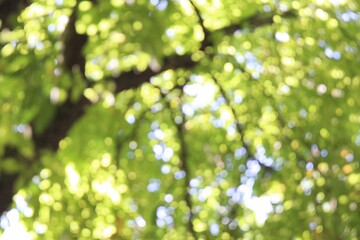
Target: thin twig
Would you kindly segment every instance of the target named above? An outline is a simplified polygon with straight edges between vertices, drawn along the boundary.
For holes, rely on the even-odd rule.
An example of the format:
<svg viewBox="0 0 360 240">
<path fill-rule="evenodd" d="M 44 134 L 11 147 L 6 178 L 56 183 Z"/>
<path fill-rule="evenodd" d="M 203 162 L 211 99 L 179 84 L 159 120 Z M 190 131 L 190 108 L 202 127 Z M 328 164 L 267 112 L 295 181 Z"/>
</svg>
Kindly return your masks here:
<svg viewBox="0 0 360 240">
<path fill-rule="evenodd" d="M 193 0 L 189 0 L 189 1 L 193 8 L 198 18 L 199 23 L 203 31 L 204 37 L 203 42 L 202 40 L 200 50 L 204 51 L 207 46 L 211 46 L 212 44 L 210 40 L 210 31 L 206 28 L 204 24 L 204 20 L 202 16 L 201 15 L 200 11 L 194 3 Z"/>
<path fill-rule="evenodd" d="M 189 218 L 187 228 L 188 230 L 195 239 L 198 239 L 193 225 L 193 205 L 190 194 L 189 189 L 191 177 L 190 176 L 190 169 L 188 163 L 188 156 L 187 145 L 185 139 L 185 116 L 182 112 L 180 107 L 179 113 L 181 111 L 181 116 L 183 120 L 179 123 L 175 122 L 175 115 L 171 108 L 171 107 L 168 101 L 166 101 L 166 97 L 164 93 L 163 94 L 159 88 L 162 98 L 165 102 L 166 106 L 170 112 L 171 118 L 177 130 L 177 135 L 180 145 L 179 155 L 180 161 L 179 168 L 185 172 L 184 186 L 185 190 L 185 194 L 184 199 L 189 210 Z"/>
<path fill-rule="evenodd" d="M 249 158 L 253 158 L 255 159 L 254 155 L 251 150 L 250 147 L 252 146 L 246 142 L 244 137 L 245 135 L 245 130 L 243 125 L 238 121 L 237 114 L 234 107 L 233 107 L 231 102 L 230 99 L 221 85 L 218 79 L 214 76 L 212 76 L 213 79 L 215 83 L 218 87 L 221 94 L 225 100 L 225 102 L 230 109 L 232 113 L 234 120 L 236 129 L 240 136 L 240 137 L 242 144 L 246 151 L 246 156 Z"/>
</svg>

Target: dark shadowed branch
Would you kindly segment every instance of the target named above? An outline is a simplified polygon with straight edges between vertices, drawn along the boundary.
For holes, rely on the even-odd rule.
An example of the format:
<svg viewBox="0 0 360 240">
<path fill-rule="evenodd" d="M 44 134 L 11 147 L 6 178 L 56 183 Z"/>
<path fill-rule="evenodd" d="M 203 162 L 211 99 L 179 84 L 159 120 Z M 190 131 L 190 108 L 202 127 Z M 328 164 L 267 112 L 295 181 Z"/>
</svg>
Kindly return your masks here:
<svg viewBox="0 0 360 240">
<path fill-rule="evenodd" d="M 0 19 L 1 23 L 0 30 L 4 28 L 12 28 L 10 18 L 14 15 L 19 11 L 24 8 L 28 5 L 30 1 L 24 0 L 4 0 L 0 1 Z"/>
<path fill-rule="evenodd" d="M 296 18 L 297 16 L 296 12 L 292 10 L 289 10 L 284 12 L 278 13 L 271 12 L 266 14 L 258 13 L 247 18 L 242 20 L 240 23 L 230 25 L 222 29 L 217 30 L 222 31 L 226 33 L 227 35 L 231 35 L 238 31 L 242 30 L 246 28 L 250 29 L 254 29 L 267 25 L 273 24 L 274 22 L 274 17 L 277 15 L 281 17 L 282 18 L 289 19 Z"/>
</svg>

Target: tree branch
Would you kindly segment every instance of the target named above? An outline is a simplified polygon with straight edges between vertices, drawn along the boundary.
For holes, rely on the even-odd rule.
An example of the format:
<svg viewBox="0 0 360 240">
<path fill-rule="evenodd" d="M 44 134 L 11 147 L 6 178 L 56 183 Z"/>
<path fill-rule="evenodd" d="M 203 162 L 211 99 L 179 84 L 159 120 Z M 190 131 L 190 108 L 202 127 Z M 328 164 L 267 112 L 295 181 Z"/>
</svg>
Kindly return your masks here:
<svg viewBox="0 0 360 240">
<path fill-rule="evenodd" d="M 17 178 L 21 175 L 21 171 L 25 169 L 28 170 L 31 166 L 32 163 L 30 159 L 22 155 L 22 153 L 15 146 L 9 145 L 5 145 L 3 154 L 0 158 L 0 163 L 6 159 L 11 160 L 15 160 L 19 163 L 16 171 L 12 172 L 7 172 L 0 168 L 0 214 L 7 210 L 12 201 L 12 198 L 14 194 Z"/>
<path fill-rule="evenodd" d="M 114 81 L 116 85 L 115 90 L 116 93 L 129 89 L 137 88 L 146 82 L 150 82 L 151 77 L 155 76 L 160 73 L 170 69 L 190 69 L 196 66 L 197 62 L 193 61 L 190 55 L 186 55 L 182 56 L 176 56 L 168 57 L 164 59 L 164 63 L 160 71 L 155 71 L 149 68 L 142 72 L 138 72 L 134 70 L 129 72 L 125 72 L 116 77 L 109 78 L 110 81 Z"/>
<path fill-rule="evenodd" d="M 177 69 L 179 68 L 190 69 L 196 66 L 197 62 L 193 61 L 190 55 L 182 55 L 184 56 L 174 55 L 176 56 L 171 56 L 164 59 L 164 64 L 162 67 L 161 71 L 157 72 L 149 68 L 142 72 L 137 72 L 134 70 L 129 72 L 125 72 L 116 77 L 109 78 L 116 83 L 116 88 L 115 92 L 120 92 L 127 89 L 136 88 L 145 82 L 149 82 L 151 77 L 156 75 L 163 71 L 170 69 Z M 273 13 L 264 16 L 258 15 L 251 16 L 247 19 L 242 21 L 242 24 L 234 24 L 229 26 L 222 29 L 216 30 L 216 33 L 220 31 L 225 32 L 228 36 L 239 30 L 249 27 L 253 29 L 266 25 L 273 23 L 273 17 L 277 14 Z M 200 12 L 196 6 L 194 5 L 193 1 L 189 0 L 189 1 L 194 8 L 194 10 L 197 15 L 199 19 L 199 23 L 203 29 L 204 35 L 204 39 L 201 44 L 200 50 L 204 50 L 205 48 L 214 45 L 210 40 L 212 32 L 208 31 L 205 27 Z M 287 11 L 280 16 L 287 18 L 291 17 L 295 17 L 297 15 L 292 11 Z"/>
<path fill-rule="evenodd" d="M 190 171 L 188 163 L 187 148 L 187 146 L 185 140 L 185 132 L 184 121 L 182 123 L 178 124 L 174 123 L 176 124 L 178 138 L 180 142 L 180 169 L 185 172 L 185 179 L 184 183 L 185 193 L 185 202 L 189 209 L 188 231 L 192 234 L 192 236 L 196 238 L 196 233 L 194 229 L 193 222 L 193 217 L 194 215 L 193 210 L 193 206 L 190 193 L 189 190 L 191 177 L 190 176 Z M 184 114 L 182 114 L 184 119 Z"/>
<path fill-rule="evenodd" d="M 6 173 L 2 172 L 0 175 L 0 197 L 1 195 L 0 202 L 0 216 L 6 211 L 12 202 L 12 198 L 14 194 L 15 188 L 14 190 L 15 184 L 19 176 L 19 173 Z"/>
<path fill-rule="evenodd" d="M 181 68 L 186 69 L 190 69 L 196 66 L 198 63 L 191 59 L 191 55 L 174 55 L 176 56 L 171 56 L 164 59 L 164 63 L 160 71 L 155 71 L 149 68 L 142 72 L 138 72 L 134 70 L 120 74 L 119 76 L 113 77 L 108 77 L 107 80 L 114 81 L 116 84 L 116 93 L 129 89 L 136 88 L 140 86 L 144 83 L 150 81 L 150 78 L 166 70 L 171 69 L 177 69 Z M 256 15 L 252 16 L 245 20 L 243 20 L 242 24 L 234 24 L 229 26 L 222 29 L 217 30 L 214 32 L 224 32 L 228 35 L 230 35 L 237 31 L 245 28 L 250 26 L 252 29 L 273 23 L 273 17 L 277 14 L 272 13 L 264 16 Z M 208 31 L 204 26 L 203 20 L 198 9 L 191 0 L 189 0 L 193 7 L 199 19 L 200 23 L 198 23 L 202 26 L 205 36 L 205 37 L 201 44 L 200 50 L 204 50 L 205 48 L 214 45 L 210 40 L 212 32 Z M 292 11 L 287 11 L 289 12 L 284 12 L 281 16 L 286 18 L 290 17 L 294 17 L 297 15 Z"/>
<path fill-rule="evenodd" d="M 225 100 L 225 102 L 230 109 L 232 113 L 234 120 L 236 129 L 240 137 L 242 144 L 246 151 L 246 154 L 247 158 L 251 158 L 255 159 L 254 155 L 251 150 L 251 146 L 246 142 L 244 138 L 245 134 L 245 130 L 243 125 L 238 121 L 237 114 L 234 108 L 231 103 L 230 99 L 227 95 L 226 92 L 221 85 L 218 79 L 214 76 L 212 76 L 213 79 L 215 83 L 218 87 L 221 94 Z"/>
<path fill-rule="evenodd" d="M 81 34 L 77 33 L 75 26 L 77 15 L 77 4 L 73 9 L 73 10 L 63 34 L 63 53 L 64 61 L 63 65 L 67 71 L 71 72 L 75 69 L 72 68 L 78 68 L 83 76 L 85 76 L 85 58 L 82 53 L 82 51 L 87 41 L 88 37 L 86 34 Z"/>
<path fill-rule="evenodd" d="M 205 48 L 212 45 L 211 38 L 209 30 L 205 27 L 204 22 L 204 20 L 201 15 L 200 11 L 194 3 L 193 0 L 189 0 L 189 1 L 193 8 L 198 18 L 199 23 L 203 31 L 204 37 L 203 41 L 201 43 L 200 50 L 205 51 Z"/>
<path fill-rule="evenodd" d="M 0 213 L 3 213 L 8 207 L 11 204 L 13 195 L 14 193 L 14 189 L 16 181 L 19 175 L 19 173 L 8 173 L 0 169 Z M 22 159 L 22 157 L 19 153 L 17 149 L 11 146 L 5 146 L 5 149 L 4 154 L 0 160 L 1 161 L 4 159 L 11 158 L 18 159 Z"/>
<path fill-rule="evenodd" d="M 69 130 L 74 124 L 84 113 L 85 106 L 91 103 L 83 96 L 76 102 L 72 102 L 70 98 L 69 98 L 60 106 L 56 109 L 50 124 L 42 131 L 40 132 L 33 131 L 33 140 L 35 148 L 35 160 L 39 159 L 42 150 L 46 149 L 54 151 L 58 149 L 59 142 L 65 137 Z M 86 42 L 87 36 L 78 34 L 75 29 L 76 13 L 76 7 L 74 7 L 73 12 L 68 23 L 65 31 L 63 40 L 64 42 L 64 66 L 67 71 L 71 73 L 74 68 L 79 68 L 82 75 L 85 76 L 85 59 L 82 54 L 82 50 Z M 11 203 L 15 184 L 19 174 L 0 173 L 0 194 L 1 198 L 0 207 L 0 214 L 8 208 Z M 7 26 L 6 19 L 13 11 L 16 11 L 19 5 L 27 3 L 27 1 L 24 0 L 20 1 L 5 1 L 0 6 L 0 18 Z M 7 147 L 2 158 L 6 158 L 11 157 L 24 164 L 24 161 L 21 161 L 24 157 L 15 149 Z M 28 161 L 25 162 L 31 165 L 39 161 Z M 34 123 L 31 123 L 33 130 L 34 128 Z M 5 10 L 6 14 L 2 14 Z"/>
<path fill-rule="evenodd" d="M 179 156 L 180 160 L 179 167 L 181 170 L 185 172 L 184 187 L 185 191 L 184 195 L 184 199 L 189 210 L 189 218 L 187 228 L 188 232 L 197 240 L 197 235 L 194 229 L 193 222 L 193 215 L 194 217 L 193 209 L 193 205 L 190 194 L 189 190 L 191 177 L 190 176 L 190 169 L 188 163 L 188 156 L 187 145 L 185 139 L 185 116 L 180 109 L 181 114 L 183 119 L 180 124 L 175 121 L 175 116 L 168 101 L 165 100 L 166 95 L 162 93 L 159 88 L 163 100 L 164 99 L 166 106 L 170 113 L 172 122 L 176 128 L 177 132 L 177 137 L 179 141 L 180 145 Z"/>
<path fill-rule="evenodd" d="M 78 102 L 73 103 L 70 98 L 63 104 L 57 108 L 52 120 L 50 120 L 50 124 L 46 127 L 44 131 L 38 133 L 34 131 L 33 136 L 33 140 L 35 144 L 36 152 L 40 152 L 41 150 L 48 149 L 54 151 L 58 150 L 58 145 L 61 140 L 66 137 L 68 132 L 74 124 L 85 112 L 85 107 L 90 104 L 89 100 L 83 96 L 77 101 Z"/>
<path fill-rule="evenodd" d="M 245 28 L 253 29 L 274 23 L 274 17 L 277 15 L 281 16 L 279 17 L 290 19 L 288 18 L 293 18 L 297 17 L 297 15 L 293 10 L 290 10 L 283 12 L 280 14 L 274 13 L 274 12 L 266 14 L 260 14 L 258 13 L 247 18 L 242 20 L 240 23 L 230 25 L 222 29 L 217 30 L 217 31 L 221 31 L 226 33 L 227 35 L 231 35 L 240 30 L 247 29 Z"/>
<path fill-rule="evenodd" d="M 39 151 L 42 149 L 48 149 L 56 151 L 58 147 L 58 143 L 65 137 L 69 130 L 73 125 L 85 112 L 85 106 L 90 104 L 90 101 L 82 95 L 77 102 L 73 102 L 70 97 L 62 105 L 57 108 L 49 125 L 40 133 L 34 132 L 34 141 L 36 150 Z M 82 35 L 76 32 L 75 24 L 77 15 L 77 10 L 78 2 L 73 8 L 73 10 L 63 34 L 63 46 L 64 44 L 63 53 L 64 61 L 63 63 L 65 70 L 71 74 L 75 74 L 74 70 L 78 69 L 87 85 L 90 85 L 85 76 L 85 58 L 82 51 L 87 41 L 87 35 Z"/>
<path fill-rule="evenodd" d="M 11 28 L 11 22 L 9 18 L 18 11 L 23 8 L 29 5 L 30 4 L 28 0 L 4 0 L 0 1 L 0 18 L 1 24 L 0 29 L 7 28 Z"/>
</svg>

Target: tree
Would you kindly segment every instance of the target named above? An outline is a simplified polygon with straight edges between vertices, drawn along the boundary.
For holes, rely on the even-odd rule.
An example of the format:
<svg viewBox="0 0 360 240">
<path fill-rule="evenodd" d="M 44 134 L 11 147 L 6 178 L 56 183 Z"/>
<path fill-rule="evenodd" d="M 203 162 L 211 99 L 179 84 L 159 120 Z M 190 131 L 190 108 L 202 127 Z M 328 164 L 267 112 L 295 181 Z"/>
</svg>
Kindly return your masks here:
<svg viewBox="0 0 360 240">
<path fill-rule="evenodd" d="M 360 235 L 358 207 L 360 200 L 360 172 L 358 160 L 360 140 L 359 89 L 360 4 L 354 0 L 243 1 L 157 0 L 66 1 L 58 0 L 6 0 L 0 2 L 1 33 L 0 84 L 1 117 L 0 122 L 0 194 L 1 230 L 4 236 L 10 233 L 15 216 L 25 228 L 29 239 L 190 239 L 358 239 Z"/>
</svg>

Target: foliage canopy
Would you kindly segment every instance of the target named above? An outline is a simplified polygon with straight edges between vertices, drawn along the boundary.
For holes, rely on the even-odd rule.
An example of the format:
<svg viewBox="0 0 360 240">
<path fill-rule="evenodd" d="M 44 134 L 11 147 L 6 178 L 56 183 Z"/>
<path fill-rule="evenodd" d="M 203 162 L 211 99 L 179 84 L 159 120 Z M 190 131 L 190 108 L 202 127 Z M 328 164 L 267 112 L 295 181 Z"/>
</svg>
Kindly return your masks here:
<svg viewBox="0 0 360 240">
<path fill-rule="evenodd" d="M 99 1 L 53 0 L 6 0 L 0 2 L 0 158 L 1 234 L 5 237 L 11 234 L 27 232 L 21 239 L 315 239 L 359 239 L 360 170 L 358 161 L 360 140 L 359 88 L 360 6 L 357 0 L 298 0 L 294 1 L 242 0 L 105 0 Z"/>
</svg>

